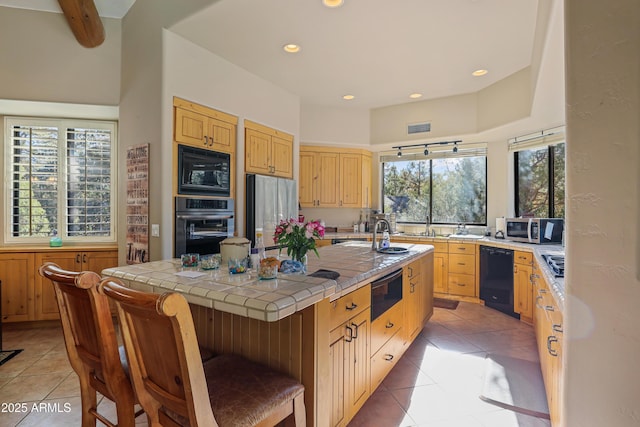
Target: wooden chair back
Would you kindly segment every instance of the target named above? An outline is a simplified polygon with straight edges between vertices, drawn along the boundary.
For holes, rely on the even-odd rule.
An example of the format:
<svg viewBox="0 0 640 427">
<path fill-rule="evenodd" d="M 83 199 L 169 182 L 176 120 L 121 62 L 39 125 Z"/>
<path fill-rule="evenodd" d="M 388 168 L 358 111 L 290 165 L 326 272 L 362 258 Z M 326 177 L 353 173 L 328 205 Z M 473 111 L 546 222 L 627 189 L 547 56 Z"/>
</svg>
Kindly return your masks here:
<svg viewBox="0 0 640 427">
<path fill-rule="evenodd" d="M 192 317 L 187 300 L 181 295 L 176 293 L 154 294 L 141 292 L 124 287 L 118 279 L 104 279 L 99 286 L 99 291 L 116 301 L 125 346 L 130 365 L 132 381 L 139 400 L 149 417 L 151 424 L 170 425 L 180 425 L 173 421 L 177 415 L 187 420 L 196 420 L 192 425 L 218 427 L 210 403 L 208 390 Z M 166 417 L 167 410 L 173 412 L 172 417 Z"/>
<path fill-rule="evenodd" d="M 118 346 L 116 332 L 107 298 L 97 292 L 97 285 L 102 278 L 94 272 L 75 272 L 64 270 L 54 263 L 47 262 L 38 269 L 41 276 L 52 281 L 60 314 L 66 348 L 70 363 L 80 380 L 82 407 L 82 427 L 95 426 L 96 419 L 110 426 L 116 425 L 97 412 L 97 403 L 96 390 L 117 404 L 118 426 L 135 426 L 135 399 L 131 383 L 123 366 Z"/>
</svg>

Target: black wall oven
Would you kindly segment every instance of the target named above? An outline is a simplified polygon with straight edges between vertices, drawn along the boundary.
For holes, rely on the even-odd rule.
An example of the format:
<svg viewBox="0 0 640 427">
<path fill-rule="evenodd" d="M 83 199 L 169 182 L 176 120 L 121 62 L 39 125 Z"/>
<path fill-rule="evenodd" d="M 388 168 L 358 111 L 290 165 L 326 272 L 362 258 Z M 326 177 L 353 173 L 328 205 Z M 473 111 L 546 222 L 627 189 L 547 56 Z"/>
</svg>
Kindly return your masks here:
<svg viewBox="0 0 640 427">
<path fill-rule="evenodd" d="M 371 319 L 372 321 L 380 316 L 394 305 L 402 300 L 402 269 L 399 269 L 371 283 Z"/>
<path fill-rule="evenodd" d="M 227 153 L 192 147 L 179 144 L 178 149 L 178 194 L 185 195 L 197 195 L 231 197 L 230 181 L 231 166 L 230 163 L 230 154 Z"/>
<path fill-rule="evenodd" d="M 175 258 L 185 253 L 211 254 L 220 252 L 220 242 L 234 235 L 234 203 L 232 199 L 202 199 L 178 197 L 175 200 Z"/>
</svg>

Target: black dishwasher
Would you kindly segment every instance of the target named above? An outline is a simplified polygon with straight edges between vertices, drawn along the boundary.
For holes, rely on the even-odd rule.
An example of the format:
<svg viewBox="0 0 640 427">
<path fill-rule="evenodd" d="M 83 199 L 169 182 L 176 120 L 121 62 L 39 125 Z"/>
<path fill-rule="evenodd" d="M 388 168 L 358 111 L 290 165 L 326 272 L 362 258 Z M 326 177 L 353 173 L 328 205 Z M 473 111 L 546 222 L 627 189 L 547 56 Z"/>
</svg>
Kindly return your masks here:
<svg viewBox="0 0 640 427">
<path fill-rule="evenodd" d="M 480 245 L 480 299 L 484 300 L 486 306 L 493 308 L 514 317 L 519 319 L 520 315 L 514 312 L 514 301 L 513 250 Z"/>
</svg>

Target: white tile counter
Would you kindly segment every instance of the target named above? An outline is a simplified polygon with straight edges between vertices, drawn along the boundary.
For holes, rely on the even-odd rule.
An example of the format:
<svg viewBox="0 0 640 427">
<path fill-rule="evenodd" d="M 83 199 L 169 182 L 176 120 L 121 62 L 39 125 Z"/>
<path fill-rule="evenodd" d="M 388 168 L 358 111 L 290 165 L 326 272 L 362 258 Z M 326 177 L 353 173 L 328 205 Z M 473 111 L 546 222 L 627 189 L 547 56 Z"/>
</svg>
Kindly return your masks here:
<svg viewBox="0 0 640 427">
<path fill-rule="evenodd" d="M 281 319 L 316 303 L 327 297 L 333 300 L 360 287 L 379 277 L 405 265 L 426 253 L 433 250 L 433 246 L 418 244 L 393 244 L 410 249 L 405 254 L 385 255 L 372 251 L 370 242 L 351 242 L 343 244 L 318 248 L 319 258 L 312 252 L 308 253 L 308 275 L 319 269 L 336 271 L 341 274 L 335 281 L 301 274 L 279 274 L 277 279 L 260 281 L 254 271 L 231 276 L 224 265 L 219 270 L 203 271 L 182 268 L 180 260 L 175 259 L 103 269 L 102 274 L 120 279 L 126 285 L 142 291 L 158 293 L 173 291 L 181 293 L 192 304 L 255 319 L 273 322 Z M 185 277 L 180 274 L 185 271 L 196 273 L 198 277 Z M 268 254 L 278 254 L 277 249 Z"/>
</svg>

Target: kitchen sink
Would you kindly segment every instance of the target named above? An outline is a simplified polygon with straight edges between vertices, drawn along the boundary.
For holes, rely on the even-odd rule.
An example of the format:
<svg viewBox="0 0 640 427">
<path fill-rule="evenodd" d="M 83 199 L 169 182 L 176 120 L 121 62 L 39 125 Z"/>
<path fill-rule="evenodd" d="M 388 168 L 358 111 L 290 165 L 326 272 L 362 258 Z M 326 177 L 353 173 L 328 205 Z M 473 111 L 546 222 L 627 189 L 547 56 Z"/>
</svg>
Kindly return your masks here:
<svg viewBox="0 0 640 427">
<path fill-rule="evenodd" d="M 408 248 L 390 246 L 392 247 L 390 247 L 376 250 L 378 251 L 377 252 L 385 254 L 403 254 L 408 252 Z"/>
</svg>

